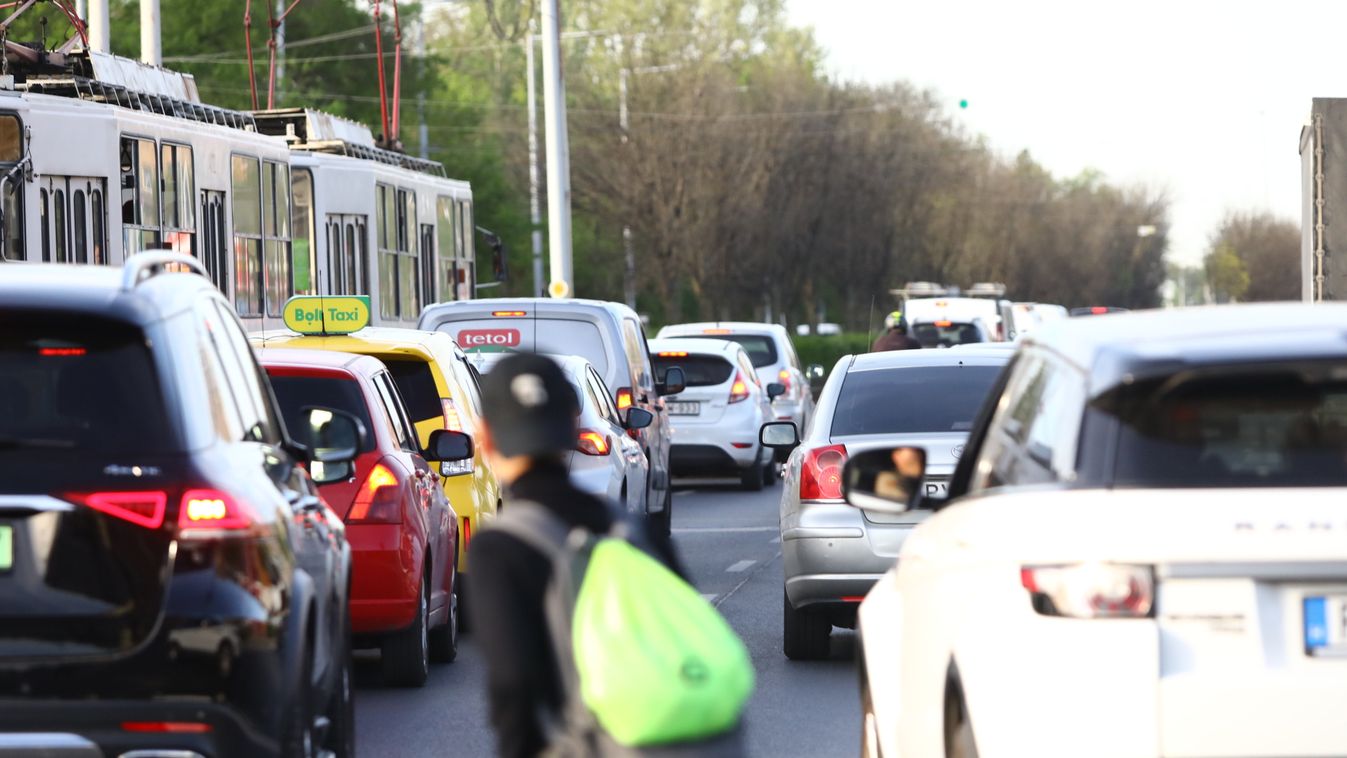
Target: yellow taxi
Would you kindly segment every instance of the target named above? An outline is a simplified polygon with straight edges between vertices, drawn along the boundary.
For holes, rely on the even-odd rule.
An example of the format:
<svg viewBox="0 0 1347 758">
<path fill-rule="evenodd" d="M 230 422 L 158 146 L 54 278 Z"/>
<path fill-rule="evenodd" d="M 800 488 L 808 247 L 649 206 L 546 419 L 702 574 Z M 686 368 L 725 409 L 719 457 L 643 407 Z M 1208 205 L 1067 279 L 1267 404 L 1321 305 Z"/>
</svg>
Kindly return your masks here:
<svg viewBox="0 0 1347 758">
<path fill-rule="evenodd" d="M 426 448 L 431 432 L 443 428 L 477 437 L 481 416 L 480 375 L 449 334 L 402 328 L 369 327 L 368 296 L 297 296 L 288 301 L 282 313 L 288 329 L 263 331 L 249 335 L 254 348 L 314 349 L 369 355 L 380 359 L 389 369 L 415 426 L 420 446 Z M 480 449 L 475 449 L 473 459 L 456 462 L 429 461 L 441 475 L 444 491 L 459 519 L 459 572 L 466 577 L 468 547 L 473 535 L 494 520 L 501 502 L 500 485 L 484 461 Z"/>
</svg>

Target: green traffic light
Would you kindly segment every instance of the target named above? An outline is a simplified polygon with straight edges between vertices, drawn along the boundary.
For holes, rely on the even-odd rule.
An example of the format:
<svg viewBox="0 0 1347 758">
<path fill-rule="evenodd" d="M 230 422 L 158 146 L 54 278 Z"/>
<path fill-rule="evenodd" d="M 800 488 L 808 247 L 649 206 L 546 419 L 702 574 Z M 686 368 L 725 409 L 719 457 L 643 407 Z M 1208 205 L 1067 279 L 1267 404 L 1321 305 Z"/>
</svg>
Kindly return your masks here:
<svg viewBox="0 0 1347 758">
<path fill-rule="evenodd" d="M 961 99 L 959 102 L 959 107 L 962 109 L 967 109 L 969 103 L 967 99 Z"/>
</svg>

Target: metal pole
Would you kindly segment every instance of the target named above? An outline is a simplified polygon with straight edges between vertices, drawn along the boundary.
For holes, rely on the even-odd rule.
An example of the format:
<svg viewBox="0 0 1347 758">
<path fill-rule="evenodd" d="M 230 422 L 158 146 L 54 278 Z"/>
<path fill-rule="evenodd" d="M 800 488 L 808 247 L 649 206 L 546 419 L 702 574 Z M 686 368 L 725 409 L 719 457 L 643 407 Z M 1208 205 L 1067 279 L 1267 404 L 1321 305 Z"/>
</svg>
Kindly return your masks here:
<svg viewBox="0 0 1347 758">
<path fill-rule="evenodd" d="M 141 61 L 158 67 L 162 65 L 162 56 L 160 26 L 160 5 L 159 0 L 140 0 Z"/>
<path fill-rule="evenodd" d="M 75 0 L 75 10 L 77 17 L 83 20 L 87 23 L 88 17 L 87 0 Z"/>
<path fill-rule="evenodd" d="M 418 74 L 422 77 L 417 96 L 419 155 L 424 160 L 428 160 L 430 156 L 429 134 L 425 108 L 426 102 L 426 97 L 424 89 L 424 76 L 426 61 L 425 20 L 425 8 L 422 7 L 420 21 L 417 28 L 417 54 L 419 58 Z"/>
<path fill-rule="evenodd" d="M 89 0 L 89 13 L 88 17 L 89 29 L 89 47 L 91 51 L 103 53 L 110 53 L 110 47 L 109 0 Z"/>
<path fill-rule="evenodd" d="M 535 87 L 536 71 L 534 59 L 534 47 L 536 36 L 530 32 L 525 36 L 527 79 L 526 96 L 528 116 L 528 138 L 530 201 L 534 279 L 534 297 L 542 297 L 546 289 L 544 277 L 539 181 L 537 119 Z"/>
<path fill-rule="evenodd" d="M 560 49 L 559 31 L 560 27 L 559 0 L 542 0 L 542 38 L 543 52 L 545 137 L 547 168 L 550 268 L 549 294 L 556 298 L 573 296 L 573 274 L 571 240 L 569 153 L 566 120 L 565 92 Z"/>
<path fill-rule="evenodd" d="M 622 231 L 622 238 L 624 254 L 624 298 L 626 305 L 634 310 L 636 306 L 636 279 L 635 256 L 632 240 L 632 232 L 629 225 L 624 224 Z M 628 144 L 629 115 L 628 102 L 628 87 L 631 70 L 625 67 L 619 71 L 619 112 L 620 140 L 623 145 Z"/>
<path fill-rule="evenodd" d="M 285 55 L 286 23 L 283 15 L 285 11 L 285 0 L 276 0 L 275 7 L 275 14 L 279 21 L 275 34 L 276 48 L 276 64 L 275 99 L 279 108 L 285 75 Z"/>
</svg>

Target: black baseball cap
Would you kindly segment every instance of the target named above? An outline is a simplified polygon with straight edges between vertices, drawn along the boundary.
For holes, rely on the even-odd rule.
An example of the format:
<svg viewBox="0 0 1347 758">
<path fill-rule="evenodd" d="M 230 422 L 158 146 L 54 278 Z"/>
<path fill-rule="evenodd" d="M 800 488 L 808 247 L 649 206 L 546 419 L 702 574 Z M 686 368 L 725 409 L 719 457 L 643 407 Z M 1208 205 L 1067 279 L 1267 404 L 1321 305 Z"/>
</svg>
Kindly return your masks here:
<svg viewBox="0 0 1347 758">
<path fill-rule="evenodd" d="M 484 380 L 482 391 L 483 415 L 490 428 L 496 448 L 508 456 L 536 456 L 555 455 L 572 449 L 576 446 L 577 419 L 580 409 L 575 390 L 558 365 L 548 358 L 532 354 L 516 354 L 501 360 Z"/>
</svg>

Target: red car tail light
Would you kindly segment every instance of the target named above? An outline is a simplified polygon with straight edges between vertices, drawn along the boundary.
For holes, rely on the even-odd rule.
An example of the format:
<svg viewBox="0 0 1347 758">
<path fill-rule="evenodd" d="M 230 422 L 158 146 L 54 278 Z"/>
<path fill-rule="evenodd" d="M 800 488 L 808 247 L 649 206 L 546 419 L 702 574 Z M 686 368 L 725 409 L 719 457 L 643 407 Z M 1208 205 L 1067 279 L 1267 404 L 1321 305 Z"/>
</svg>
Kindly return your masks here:
<svg viewBox="0 0 1347 758">
<path fill-rule="evenodd" d="M 79 503 L 105 514 L 151 529 L 156 529 L 163 525 L 168 495 L 163 491 L 134 491 L 122 492 L 66 493 L 65 499 Z"/>
<path fill-rule="evenodd" d="M 728 402 L 732 404 L 746 400 L 749 396 L 748 386 L 741 372 L 736 371 L 735 377 L 732 385 Z"/>
<path fill-rule="evenodd" d="M 1154 602 L 1155 583 L 1153 570 L 1147 566 L 1100 563 L 1084 563 L 1075 565 L 1026 566 L 1021 568 L 1021 583 L 1030 594 L 1034 609 L 1044 615 L 1084 618 L 1137 618 L 1149 616 Z"/>
<path fill-rule="evenodd" d="M 631 387 L 624 387 L 617 390 L 615 399 L 616 401 L 617 410 L 622 411 L 626 410 L 632 407 L 634 402 L 634 398 Z"/>
<path fill-rule="evenodd" d="M 396 524 L 402 521 L 402 506 L 403 483 L 390 465 L 380 462 L 373 467 L 360 487 L 346 518 L 347 523 L 379 523 Z"/>
<path fill-rule="evenodd" d="M 251 514 L 242 506 L 240 502 L 228 494 L 214 489 L 190 489 L 183 494 L 178 522 L 180 534 L 188 536 L 197 531 L 232 531 L 249 529 L 255 522 Z"/>
<path fill-rule="evenodd" d="M 847 451 L 844 445 L 832 445 L 816 448 L 806 451 L 801 465 L 800 488 L 799 496 L 801 500 L 841 500 L 843 496 L 842 489 L 842 471 L 847 459 Z"/>
<path fill-rule="evenodd" d="M 193 722 L 177 722 L 148 721 L 144 722 L 122 722 L 121 729 L 126 732 L 139 733 L 192 734 L 208 733 L 212 731 L 212 727 L 209 723 Z"/>
<path fill-rule="evenodd" d="M 607 456 L 612 448 L 609 438 L 605 435 L 592 430 L 583 429 L 579 432 L 576 450 L 580 453 L 593 456 Z"/>
<path fill-rule="evenodd" d="M 781 369 L 778 374 L 778 380 L 785 388 L 785 393 L 790 394 L 792 387 L 791 372 L 787 369 Z"/>
<path fill-rule="evenodd" d="M 472 536 L 472 523 L 470 517 L 464 516 L 463 521 L 462 546 L 461 553 L 466 553 L 469 547 Z"/>
</svg>

